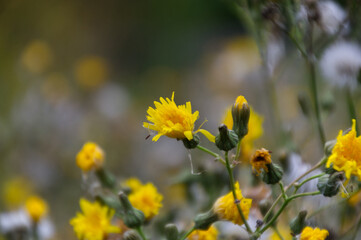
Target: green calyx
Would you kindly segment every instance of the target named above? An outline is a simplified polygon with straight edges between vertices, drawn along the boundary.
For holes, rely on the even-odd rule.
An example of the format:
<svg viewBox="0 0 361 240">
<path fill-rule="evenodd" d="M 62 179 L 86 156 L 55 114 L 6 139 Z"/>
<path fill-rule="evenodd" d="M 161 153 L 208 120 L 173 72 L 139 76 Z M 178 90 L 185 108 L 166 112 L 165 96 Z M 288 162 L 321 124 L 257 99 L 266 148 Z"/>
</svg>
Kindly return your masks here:
<svg viewBox="0 0 361 240">
<path fill-rule="evenodd" d="M 182 141 L 184 145 L 187 149 L 193 149 L 197 147 L 200 141 L 200 137 L 198 135 L 194 134 L 193 137 L 193 139 L 189 140 L 186 138 L 182 139 Z"/>
<path fill-rule="evenodd" d="M 219 220 L 219 218 L 212 208 L 211 210 L 205 213 L 200 214 L 196 216 L 194 220 L 195 224 L 194 229 L 206 230 L 215 222 Z"/>
<path fill-rule="evenodd" d="M 129 201 L 127 196 L 125 193 L 121 192 L 120 194 L 119 192 L 119 199 L 121 203 L 122 209 L 122 218 L 126 226 L 130 228 L 138 228 L 144 223 L 145 219 L 143 212 L 133 207 Z"/>
<path fill-rule="evenodd" d="M 236 133 L 232 130 L 228 130 L 227 126 L 223 124 L 217 129 L 219 129 L 219 133 L 216 137 L 215 141 L 216 145 L 219 149 L 224 151 L 228 151 L 232 149 L 238 145 L 239 139 Z"/>
<path fill-rule="evenodd" d="M 335 196 L 339 191 L 341 185 L 344 180 L 344 174 L 341 172 L 335 172 L 331 174 L 326 174 L 319 178 L 317 186 L 318 189 L 324 196 L 329 197 Z"/>
<path fill-rule="evenodd" d="M 244 105 L 240 108 L 239 108 L 235 106 L 232 107 L 233 129 L 233 131 L 237 134 L 239 139 L 242 139 L 248 132 L 248 124 L 250 116 L 250 109 L 248 105 L 249 104 L 242 104 Z"/>
<path fill-rule="evenodd" d="M 262 171 L 261 176 L 262 179 L 265 183 L 270 184 L 275 184 L 279 182 L 282 178 L 283 176 L 283 172 L 282 167 L 276 164 L 271 163 L 266 165 L 268 171 Z"/>
</svg>

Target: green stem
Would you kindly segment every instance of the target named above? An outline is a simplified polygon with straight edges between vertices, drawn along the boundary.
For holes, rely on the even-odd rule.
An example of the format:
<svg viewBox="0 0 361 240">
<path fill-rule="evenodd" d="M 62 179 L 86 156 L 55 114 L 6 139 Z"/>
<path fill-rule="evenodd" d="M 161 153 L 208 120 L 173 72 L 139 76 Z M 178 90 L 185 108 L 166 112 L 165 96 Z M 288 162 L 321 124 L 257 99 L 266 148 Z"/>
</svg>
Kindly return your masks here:
<svg viewBox="0 0 361 240">
<path fill-rule="evenodd" d="M 135 229 L 141 237 L 142 239 L 143 240 L 147 240 L 146 236 L 145 235 L 141 226 Z"/>
<path fill-rule="evenodd" d="M 349 114 L 351 120 L 354 119 L 356 120 L 356 128 L 357 136 L 359 133 L 357 121 L 357 117 L 356 110 L 352 96 L 352 94 L 349 88 L 347 88 L 346 91 L 347 102 Z"/>
<path fill-rule="evenodd" d="M 221 162 L 221 163 L 225 165 L 226 164 L 224 160 L 222 159 L 220 155 L 214 152 L 209 149 L 199 145 L 197 145 L 197 148 L 202 151 L 216 158 L 216 160 Z"/>
<path fill-rule="evenodd" d="M 320 167 L 327 161 L 327 157 L 325 157 L 322 159 L 310 169 L 303 174 L 301 176 L 297 178 L 287 186 L 284 189 L 285 193 L 291 187 L 298 181 L 313 171 Z M 268 211 L 265 215 L 263 219 L 267 219 L 275 207 L 282 197 L 282 194 L 280 194 L 274 202 Z M 259 229 L 258 227 L 257 231 Z"/>
<path fill-rule="evenodd" d="M 241 146 L 241 141 L 240 139 L 237 145 L 237 149 L 236 152 L 235 161 L 238 161 L 240 156 Z"/>
<path fill-rule="evenodd" d="M 287 200 L 288 197 L 287 196 L 284 189 L 284 188 L 283 184 L 280 180 L 279 185 L 281 189 L 281 192 L 284 199 L 285 200 Z"/>
<path fill-rule="evenodd" d="M 228 151 L 226 151 L 225 154 L 226 167 L 229 175 L 230 181 L 230 187 L 234 198 L 234 202 L 236 205 L 241 218 L 245 226 L 248 233 L 252 234 L 252 231 L 244 215 L 240 206 L 240 203 L 237 197 L 234 185 L 234 181 L 233 172 L 229 162 L 228 155 Z"/>
<path fill-rule="evenodd" d="M 309 192 L 292 195 L 290 198 L 289 196 L 289 200 L 292 200 L 300 197 L 309 196 L 318 195 L 322 193 L 319 191 L 315 191 L 313 192 Z"/>
<path fill-rule="evenodd" d="M 293 193 L 294 194 L 297 192 L 300 187 L 309 181 L 313 180 L 314 179 L 318 178 L 326 174 L 327 173 L 320 173 L 322 174 L 315 175 L 306 179 L 299 184 L 297 185 L 295 185 L 295 189 Z"/>
<path fill-rule="evenodd" d="M 184 240 L 196 229 L 194 227 L 192 228 L 182 236 L 179 240 Z"/>
</svg>

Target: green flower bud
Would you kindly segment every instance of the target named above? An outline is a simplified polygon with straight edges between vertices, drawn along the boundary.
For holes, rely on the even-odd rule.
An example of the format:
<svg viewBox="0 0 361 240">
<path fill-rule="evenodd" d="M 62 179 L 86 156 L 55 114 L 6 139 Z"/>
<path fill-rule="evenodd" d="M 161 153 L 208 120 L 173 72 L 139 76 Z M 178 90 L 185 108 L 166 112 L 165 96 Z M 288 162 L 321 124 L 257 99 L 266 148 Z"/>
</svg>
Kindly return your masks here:
<svg viewBox="0 0 361 240">
<path fill-rule="evenodd" d="M 197 147 L 200 141 L 200 139 L 198 135 L 194 134 L 192 140 L 188 140 L 187 138 L 182 139 L 182 141 L 184 145 L 187 149 L 193 149 Z"/>
<path fill-rule="evenodd" d="M 105 168 L 99 167 L 101 168 L 96 169 L 95 173 L 97 177 L 101 183 L 103 187 L 110 188 L 110 189 L 114 188 L 116 184 L 116 180 L 113 174 L 112 174 L 104 169 Z"/>
<path fill-rule="evenodd" d="M 236 100 L 235 104 L 232 107 L 233 128 L 233 131 L 237 134 L 239 139 L 242 139 L 248 132 L 248 124 L 250 116 L 250 108 L 246 100 L 243 96 L 239 96 Z"/>
<path fill-rule="evenodd" d="M 282 178 L 283 176 L 283 172 L 282 168 L 279 165 L 271 163 L 266 165 L 268 171 L 262 171 L 261 176 L 262 179 L 265 183 L 270 184 L 275 184 L 279 182 Z"/>
<path fill-rule="evenodd" d="M 334 147 L 337 142 L 337 140 L 335 139 L 333 140 L 327 141 L 325 144 L 324 148 L 324 152 L 326 156 L 330 156 L 332 153 L 332 151 Z"/>
<path fill-rule="evenodd" d="M 291 220 L 290 225 L 289 224 L 293 236 L 300 234 L 305 226 L 306 226 L 306 221 L 307 211 L 304 210 L 304 211 L 299 212 L 299 213 L 296 217 Z"/>
<path fill-rule="evenodd" d="M 215 141 L 216 145 L 219 149 L 224 151 L 228 151 L 234 148 L 238 144 L 239 140 L 237 134 L 232 130 L 228 130 L 227 126 L 224 124 L 223 124 L 217 129 L 219 129 L 219 133 L 216 137 Z"/>
<path fill-rule="evenodd" d="M 179 233 L 177 228 L 175 224 L 167 224 L 165 227 L 165 231 L 166 239 L 169 240 L 177 240 L 179 235 Z"/>
<path fill-rule="evenodd" d="M 103 205 L 105 205 L 116 210 L 116 212 L 121 212 L 122 207 L 119 201 L 116 197 L 107 196 L 103 196 L 99 195 L 95 197 L 96 200 Z"/>
<path fill-rule="evenodd" d="M 336 172 L 332 174 L 326 174 L 319 178 L 317 186 L 318 189 L 324 196 L 329 197 L 335 196 L 338 192 L 342 183 L 344 180 L 344 174 L 341 172 Z"/>
<path fill-rule="evenodd" d="M 141 226 L 144 222 L 145 218 L 144 213 L 139 210 L 133 207 L 129 201 L 128 198 L 125 193 L 121 192 L 119 194 L 119 198 L 121 203 L 122 209 L 122 217 L 124 222 L 127 227 L 132 228 L 137 228 Z"/>
<path fill-rule="evenodd" d="M 134 231 L 133 230 L 129 230 L 125 232 L 123 236 L 123 239 L 126 240 L 141 240 L 140 236 Z"/>
<path fill-rule="evenodd" d="M 197 229 L 206 230 L 215 222 L 219 220 L 219 218 L 212 208 L 211 210 L 205 213 L 200 214 L 196 216 L 194 220 L 195 224 L 194 228 Z"/>
</svg>

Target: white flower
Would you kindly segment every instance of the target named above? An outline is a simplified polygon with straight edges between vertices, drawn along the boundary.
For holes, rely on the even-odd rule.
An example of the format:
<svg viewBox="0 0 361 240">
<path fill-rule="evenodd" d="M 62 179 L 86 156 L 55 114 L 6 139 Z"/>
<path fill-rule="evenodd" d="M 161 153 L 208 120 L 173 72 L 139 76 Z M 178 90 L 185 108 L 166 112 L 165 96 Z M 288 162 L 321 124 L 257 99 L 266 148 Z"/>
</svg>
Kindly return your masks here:
<svg viewBox="0 0 361 240">
<path fill-rule="evenodd" d="M 321 28 L 327 33 L 332 35 L 336 33 L 340 28 L 342 24 L 345 24 L 345 19 L 347 18 L 347 14 L 346 13 L 339 5 L 332 1 L 322 1 L 318 2 L 318 8 L 320 15 L 320 20 Z"/>
<path fill-rule="evenodd" d="M 360 46 L 354 43 L 342 41 L 334 44 L 327 49 L 326 50 L 321 58 L 320 66 L 325 77 L 328 80 L 334 85 L 340 87 L 346 86 L 351 88 L 355 88 L 357 84 L 357 78 L 359 71 L 361 67 L 361 50 Z"/>
</svg>

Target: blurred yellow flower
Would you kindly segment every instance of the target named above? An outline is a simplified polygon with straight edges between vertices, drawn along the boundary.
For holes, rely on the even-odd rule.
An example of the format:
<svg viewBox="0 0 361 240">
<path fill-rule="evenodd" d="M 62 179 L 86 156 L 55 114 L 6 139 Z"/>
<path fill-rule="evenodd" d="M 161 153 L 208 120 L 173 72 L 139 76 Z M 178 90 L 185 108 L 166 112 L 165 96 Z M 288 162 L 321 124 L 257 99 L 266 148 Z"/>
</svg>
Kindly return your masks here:
<svg viewBox="0 0 361 240">
<path fill-rule="evenodd" d="M 91 142 L 86 142 L 76 157 L 76 162 L 79 168 L 85 172 L 86 172 L 94 168 L 95 169 L 102 167 L 104 160 L 104 153 L 102 149 L 95 143 Z"/>
<path fill-rule="evenodd" d="M 217 240 L 218 232 L 218 230 L 213 226 L 212 226 L 207 230 L 196 230 L 191 233 L 188 237 L 187 239 L 190 240 Z"/>
<path fill-rule="evenodd" d="M 242 158 L 248 160 L 251 155 L 253 150 L 254 150 L 254 141 L 261 137 L 263 134 L 263 130 L 262 125 L 263 121 L 263 117 L 261 116 L 250 107 L 250 116 L 248 124 L 248 132 L 246 136 L 242 139 L 241 144 L 241 154 Z M 233 122 L 232 111 L 230 107 L 226 112 L 223 122 L 228 128 L 228 129 L 232 129 L 233 127 Z"/>
<path fill-rule="evenodd" d="M 264 148 L 256 150 L 250 161 L 253 170 L 259 174 L 261 173 L 261 169 L 264 169 L 267 173 L 268 171 L 267 163 L 268 164 L 272 163 L 270 152 L 270 151 Z"/>
<path fill-rule="evenodd" d="M 125 182 L 125 186 L 130 188 L 132 192 L 136 191 L 137 190 L 141 187 L 142 187 L 143 184 L 142 183 L 138 178 L 133 177 L 128 179 Z"/>
<path fill-rule="evenodd" d="M 77 81 L 80 86 L 86 89 L 94 89 L 99 87 L 107 80 L 108 74 L 108 69 L 106 61 L 103 58 L 95 56 L 87 56 L 89 57 L 85 57 L 77 62 L 75 66 L 75 76 Z"/>
<path fill-rule="evenodd" d="M 361 190 L 359 190 L 348 199 L 348 203 L 349 205 L 354 207 L 358 205 L 361 201 Z"/>
<path fill-rule="evenodd" d="M 277 227 L 280 234 L 281 234 L 282 238 L 282 239 L 280 238 L 278 234 L 274 231 L 273 232 L 269 239 L 270 240 L 292 240 L 293 238 L 292 236 L 289 228 L 285 228 L 287 227 L 281 225 L 280 227 Z"/>
<path fill-rule="evenodd" d="M 146 219 L 148 220 L 152 218 L 159 213 L 159 209 L 164 205 L 162 205 L 163 195 L 159 194 L 155 186 L 151 183 L 146 183 L 148 184 L 143 185 L 134 191 L 129 194 L 128 198 L 133 207 L 143 212 Z"/>
<path fill-rule="evenodd" d="M 12 179 L 9 179 L 11 180 L 5 182 L 2 191 L 3 200 L 6 207 L 12 208 L 16 208 L 24 204 L 26 200 L 31 194 L 33 191 L 33 187 L 29 180 L 25 179 L 21 177 L 16 177 Z"/>
<path fill-rule="evenodd" d="M 323 229 L 316 228 L 314 229 L 308 226 L 303 229 L 303 230 L 300 237 L 300 240 L 324 240 L 329 234 L 327 230 Z"/>
<path fill-rule="evenodd" d="M 23 53 L 22 54 L 21 60 L 23 65 L 31 72 L 36 74 L 43 73 L 46 69 L 52 62 L 53 58 L 53 55 L 51 50 L 49 46 L 46 42 L 38 40 L 36 40 L 27 45 Z"/>
<path fill-rule="evenodd" d="M 157 141 L 160 137 L 164 135 L 171 138 L 192 140 L 193 138 L 194 123 L 198 119 L 199 115 L 199 111 L 192 112 L 191 102 L 187 102 L 186 105 L 177 105 L 174 101 L 174 91 L 171 99 L 167 98 L 166 97 L 166 101 L 163 97 L 160 98 L 160 102 L 154 101 L 155 108 L 149 107 L 147 111 L 148 115 L 147 120 L 152 123 L 144 122 L 143 127 L 153 130 L 159 133 L 153 137 L 152 141 Z M 206 136 L 210 141 L 214 142 L 215 137 L 207 131 L 203 129 L 199 129 L 195 132 L 200 132 Z"/>
<path fill-rule="evenodd" d="M 220 219 L 231 221 L 236 224 L 240 225 L 244 224 L 243 223 L 242 219 L 238 211 L 232 192 L 229 192 L 229 193 L 219 198 L 218 198 L 213 207 L 214 212 L 217 214 Z M 244 216 L 245 216 L 246 221 L 248 219 L 249 211 L 251 207 L 252 203 L 252 199 L 244 198 L 243 196 L 238 182 L 236 182 L 235 185 L 236 194 L 237 198 L 240 202 L 240 206 Z"/>
<path fill-rule="evenodd" d="M 342 129 L 338 134 L 337 141 L 332 151 L 331 155 L 328 159 L 326 165 L 328 167 L 332 166 L 335 170 L 340 171 L 344 171 L 347 179 L 350 179 L 351 175 L 356 175 L 360 181 L 361 179 L 361 137 L 356 137 L 356 122 L 354 118 L 352 121 L 352 129 L 347 133 L 343 135 Z"/>
<path fill-rule="evenodd" d="M 48 213 L 48 206 L 46 202 L 41 198 L 37 196 L 33 195 L 28 198 L 25 203 L 25 208 L 31 218 L 34 222 L 37 222 L 42 218 Z"/>
<path fill-rule="evenodd" d="M 82 213 L 78 212 L 76 216 L 70 220 L 70 223 L 73 227 L 78 239 L 95 240 L 101 240 L 106 239 L 107 234 L 112 233 L 120 233 L 120 228 L 111 224 L 111 220 L 114 214 L 114 210 L 112 210 L 106 206 L 102 206 L 97 202 L 92 203 L 83 198 L 79 200 Z"/>
</svg>

